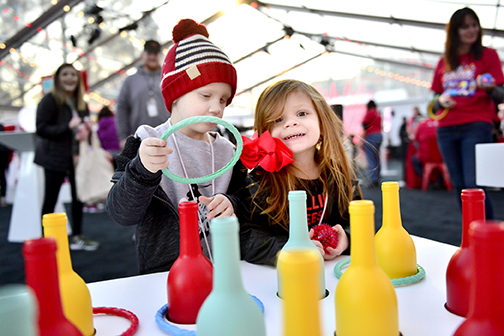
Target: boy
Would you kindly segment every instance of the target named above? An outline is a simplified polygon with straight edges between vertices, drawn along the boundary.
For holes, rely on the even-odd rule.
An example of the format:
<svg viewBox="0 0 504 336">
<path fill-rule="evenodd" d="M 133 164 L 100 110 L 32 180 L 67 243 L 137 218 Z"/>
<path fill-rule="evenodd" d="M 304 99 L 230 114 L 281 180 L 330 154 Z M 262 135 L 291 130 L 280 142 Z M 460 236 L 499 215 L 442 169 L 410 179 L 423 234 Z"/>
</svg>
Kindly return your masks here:
<svg viewBox="0 0 504 336">
<path fill-rule="evenodd" d="M 180 253 L 178 203 L 187 200 L 200 200 L 199 213 L 203 252 L 208 256 L 209 246 L 209 221 L 212 217 L 233 215 L 237 205 L 235 197 L 221 195 L 227 192 L 233 172 L 229 171 L 216 179 L 206 183 L 189 185 L 172 181 L 163 174 L 161 170 L 167 168 L 176 175 L 192 178 L 208 175 L 223 167 L 233 158 L 235 148 L 230 142 L 211 130 L 216 124 L 199 123 L 186 126 L 173 134 L 165 141 L 159 138 L 169 127 L 187 118 L 195 116 L 212 116 L 222 118 L 224 107 L 230 104 L 236 91 L 236 71 L 226 55 L 208 39 L 206 27 L 188 19 L 180 21 L 173 30 L 174 45 L 167 54 L 162 68 L 161 88 L 166 107 L 171 113 L 171 118 L 155 128 L 145 125 L 139 127 L 134 135 L 128 138 L 123 152 L 116 157 L 117 169 L 113 177 L 114 185 L 109 193 L 106 209 L 111 218 L 122 225 L 137 225 L 135 239 L 140 273 L 168 271 Z"/>
</svg>

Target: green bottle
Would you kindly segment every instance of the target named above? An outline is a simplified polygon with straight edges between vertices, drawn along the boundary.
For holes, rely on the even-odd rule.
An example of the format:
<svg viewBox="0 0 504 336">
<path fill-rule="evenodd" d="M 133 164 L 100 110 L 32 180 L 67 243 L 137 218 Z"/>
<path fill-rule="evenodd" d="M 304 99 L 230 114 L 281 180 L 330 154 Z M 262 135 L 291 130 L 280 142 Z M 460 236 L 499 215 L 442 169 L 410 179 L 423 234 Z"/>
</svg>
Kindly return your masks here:
<svg viewBox="0 0 504 336">
<path fill-rule="evenodd" d="M 35 336 L 39 335 L 37 322 L 38 310 L 37 300 L 33 292 L 28 286 L 21 284 L 11 284 L 0 287 L 0 336 Z"/>
<path fill-rule="evenodd" d="M 240 266 L 239 238 L 238 234 L 239 226 L 236 217 L 213 218 L 210 227 L 212 242 L 214 264 L 213 279 L 213 287 L 211 292 L 204 302 L 199 311 L 196 322 L 198 336 L 266 336 L 264 317 L 259 307 L 252 297 L 245 291 L 242 281 Z"/>
<path fill-rule="evenodd" d="M 306 191 L 302 190 L 295 191 L 290 191 L 288 195 L 289 203 L 289 239 L 280 252 L 278 258 L 278 263 L 281 262 L 280 256 L 282 252 L 291 249 L 305 248 L 314 250 L 318 252 L 320 266 L 319 270 L 320 274 L 320 279 L 319 298 L 322 299 L 326 296 L 324 265 L 324 260 L 318 249 L 309 237 L 309 233 L 307 219 Z M 283 298 L 281 286 L 281 275 L 277 270 L 278 292 L 278 297 Z M 277 269 L 281 266 L 278 264 Z"/>
</svg>

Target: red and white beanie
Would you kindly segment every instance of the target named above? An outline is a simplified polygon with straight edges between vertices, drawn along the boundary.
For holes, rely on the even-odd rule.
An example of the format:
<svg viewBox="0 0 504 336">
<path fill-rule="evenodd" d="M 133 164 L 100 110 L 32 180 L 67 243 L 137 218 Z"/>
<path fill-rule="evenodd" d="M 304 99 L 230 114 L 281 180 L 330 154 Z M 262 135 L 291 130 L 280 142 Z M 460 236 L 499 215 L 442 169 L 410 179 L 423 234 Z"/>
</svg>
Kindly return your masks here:
<svg viewBox="0 0 504 336">
<path fill-rule="evenodd" d="M 191 19 L 183 19 L 173 28 L 173 41 L 175 44 L 169 51 L 166 56 L 162 67 L 161 88 L 167 110 L 171 112 L 172 105 L 174 101 L 187 93 L 211 83 L 220 82 L 230 84 L 232 91 L 231 97 L 228 100 L 226 105 L 230 104 L 236 92 L 237 80 L 236 70 L 225 53 L 208 39 L 209 35 L 205 26 L 196 22 Z"/>
</svg>

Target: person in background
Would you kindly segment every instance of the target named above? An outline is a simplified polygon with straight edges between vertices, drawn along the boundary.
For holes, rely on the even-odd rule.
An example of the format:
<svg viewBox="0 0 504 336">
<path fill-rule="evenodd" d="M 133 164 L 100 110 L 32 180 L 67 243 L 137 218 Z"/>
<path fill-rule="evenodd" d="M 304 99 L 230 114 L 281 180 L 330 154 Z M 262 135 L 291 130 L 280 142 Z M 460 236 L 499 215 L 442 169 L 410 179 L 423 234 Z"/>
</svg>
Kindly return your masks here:
<svg viewBox="0 0 504 336">
<path fill-rule="evenodd" d="M 103 106 L 98 115 L 98 126 L 97 133 L 101 143 L 103 149 L 107 151 L 111 156 L 111 158 L 115 167 L 115 162 L 113 159 L 114 156 L 119 153 L 120 149 L 119 140 L 117 133 L 115 119 L 114 114 L 107 106 Z"/>
<path fill-rule="evenodd" d="M 414 107 L 413 110 L 412 116 L 407 120 L 407 124 L 406 128 L 409 139 L 412 141 L 415 139 L 415 136 L 418 125 L 422 119 L 422 115 L 418 107 Z"/>
<path fill-rule="evenodd" d="M 230 104 L 236 91 L 237 80 L 236 71 L 226 54 L 209 40 L 206 27 L 190 19 L 183 19 L 173 29 L 174 46 L 167 53 L 163 67 L 161 86 L 166 107 L 171 113 L 171 118 L 155 128 L 145 125 L 138 128 L 134 136 L 128 137 L 123 151 L 116 158 L 118 167 L 112 179 L 114 183 L 106 201 L 106 211 L 117 224 L 127 226 L 136 225 L 135 241 L 140 274 L 168 271 L 178 257 L 180 243 L 178 205 L 183 201 L 199 201 L 199 224 L 203 253 L 209 257 L 210 246 L 209 231 L 210 219 L 219 216 L 231 216 L 238 205 L 237 197 L 223 196 L 233 184 L 231 178 L 237 176 L 230 170 L 210 182 L 195 184 L 185 184 L 173 181 L 161 172 L 166 168 L 176 175 L 188 178 L 202 177 L 215 172 L 226 165 L 234 157 L 235 147 L 216 132 L 210 132 L 215 123 L 198 123 L 185 126 L 165 140 L 159 139 L 169 128 L 187 118 L 195 116 L 210 116 L 222 118 L 226 106 Z M 184 50 L 193 54 L 191 58 L 184 58 Z M 236 172 L 240 165 L 235 165 Z"/>
<path fill-rule="evenodd" d="M 481 143 L 488 143 L 492 141 L 492 133 L 493 123 L 497 118 L 495 102 L 499 103 L 504 101 L 504 76 L 502 70 L 502 65 L 496 50 L 482 46 L 482 31 L 478 16 L 472 9 L 466 7 L 456 11 L 451 17 L 447 27 L 447 34 L 444 55 L 439 61 L 435 70 L 431 88 L 435 96 L 429 107 L 433 113 L 439 110 L 448 113 L 443 117 L 439 119 L 439 126 L 437 130 L 437 139 L 440 150 L 452 181 L 456 197 L 461 208 L 461 190 L 468 188 L 480 188 L 475 182 L 475 145 Z M 493 219 L 493 205 L 487 193 L 485 203 L 486 219 Z M 483 80 L 483 75 L 488 73 L 492 76 L 491 80 Z"/>
<path fill-rule="evenodd" d="M 91 251 L 99 248 L 99 243 L 89 239 L 82 234 L 83 203 L 77 198 L 74 162 L 74 158 L 78 153 L 79 148 L 78 141 L 87 139 L 90 130 L 89 113 L 88 107 L 83 98 L 84 93 L 83 84 L 79 72 L 70 64 L 62 64 L 56 71 L 54 77 L 54 84 L 52 90 L 44 96 L 38 105 L 36 115 L 36 132 L 37 136 L 34 162 L 43 167 L 45 179 L 44 199 L 42 209 L 42 215 L 54 212 L 60 189 L 65 179 L 69 179 L 71 188 L 72 206 L 71 217 L 72 235 L 70 239 L 70 249 Z"/>
<path fill-rule="evenodd" d="M 339 237 L 339 243 L 336 249 L 329 247 L 326 253 L 320 242 L 313 240 L 325 260 L 330 260 L 343 253 L 349 253 L 349 218 L 348 209 L 350 200 L 361 198 L 360 191 L 351 163 L 344 148 L 342 136 L 342 122 L 320 94 L 313 86 L 297 80 L 283 80 L 269 86 L 261 94 L 256 105 L 254 129 L 259 137 L 271 137 L 287 148 L 281 158 L 277 157 L 276 162 L 284 162 L 281 166 L 270 167 L 252 162 L 245 165 L 248 169 L 252 169 L 244 185 L 237 193 L 244 210 L 238 213 L 240 225 L 240 241 L 242 257 L 249 262 L 258 264 L 275 265 L 278 252 L 282 249 L 289 237 L 289 208 L 288 193 L 294 190 L 306 190 L 308 215 L 307 220 L 311 238 L 314 234 L 312 228 L 318 224 L 323 223 L 330 225 Z"/>
<path fill-rule="evenodd" d="M 417 150 L 416 153 L 411 156 L 412 165 L 417 175 L 421 178 L 423 177 L 423 167 L 426 162 L 444 162 L 437 144 L 436 132 L 438 125 L 438 121 L 429 118 L 419 122 L 413 143 Z M 436 189 L 440 189 L 443 183 L 443 179 L 442 175 L 438 173 L 437 178 L 433 186 Z"/>
<path fill-rule="evenodd" d="M 406 164 L 408 147 L 410 142 L 407 129 L 407 119 L 406 117 L 402 117 L 402 123 L 400 127 L 399 134 L 401 145 L 400 149 L 403 171 L 403 179 L 406 180 Z"/>
<path fill-rule="evenodd" d="M 378 187 L 379 183 L 381 167 L 380 162 L 380 149 L 383 139 L 382 132 L 382 119 L 376 107 L 376 103 L 371 99 L 367 104 L 367 111 L 362 122 L 362 124 L 364 131 L 364 139 L 363 146 L 366 156 L 368 164 L 368 177 L 370 181 L 370 187 Z"/>
<path fill-rule="evenodd" d="M 6 177 L 6 171 L 9 165 L 10 158 L 12 153 L 12 150 L 0 143 L 0 207 L 5 207 L 8 205 L 6 199 L 7 184 Z M 4 124 L 0 124 L 0 132 L 6 131 L 3 125 Z"/>
<path fill-rule="evenodd" d="M 136 73 L 125 80 L 123 84 L 117 101 L 116 118 L 116 126 L 121 148 L 123 148 L 127 137 L 133 134 L 138 127 L 142 125 L 156 126 L 164 122 L 169 118 L 170 114 L 165 107 L 159 84 L 161 77 L 161 60 L 163 55 L 161 51 L 161 46 L 157 41 L 151 40 L 145 41 L 144 50 L 141 56 L 142 64 L 138 69 Z"/>
</svg>

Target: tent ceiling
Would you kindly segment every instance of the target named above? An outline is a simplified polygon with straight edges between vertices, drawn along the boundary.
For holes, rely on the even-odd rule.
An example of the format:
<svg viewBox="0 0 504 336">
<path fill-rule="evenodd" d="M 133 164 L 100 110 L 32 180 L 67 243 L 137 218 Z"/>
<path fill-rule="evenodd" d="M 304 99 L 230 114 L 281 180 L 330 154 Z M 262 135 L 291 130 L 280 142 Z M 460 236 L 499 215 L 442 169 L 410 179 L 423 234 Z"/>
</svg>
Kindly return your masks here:
<svg viewBox="0 0 504 336">
<path fill-rule="evenodd" d="M 498 50 L 500 57 L 504 62 L 504 11 L 499 0 L 474 0 L 470 4 L 446 0 L 395 0 L 375 1 L 281 0 L 265 2 L 245 2 L 239 5 L 233 0 L 142 0 L 113 1 L 109 0 L 86 1 L 74 0 L 47 1 L 35 0 L 5 0 L 0 6 L 0 105 L 32 105 L 38 102 L 42 89 L 41 78 L 52 74 L 62 62 L 74 63 L 77 68 L 87 70 L 91 101 L 97 104 L 108 104 L 117 97 L 124 76 L 134 72 L 145 40 L 153 38 L 161 42 L 166 51 L 172 45 L 170 32 L 179 19 L 189 17 L 206 24 L 212 41 L 223 49 L 234 63 L 238 72 L 238 96 L 234 103 L 249 109 L 258 91 L 271 80 L 288 76 L 311 82 L 352 81 L 356 86 L 361 81 L 376 82 L 388 80 L 401 80 L 401 85 L 416 85 L 415 94 L 427 95 L 433 68 L 441 55 L 445 38 L 445 25 L 454 11 L 467 5 L 477 12 L 484 30 L 484 44 Z"/>
</svg>

